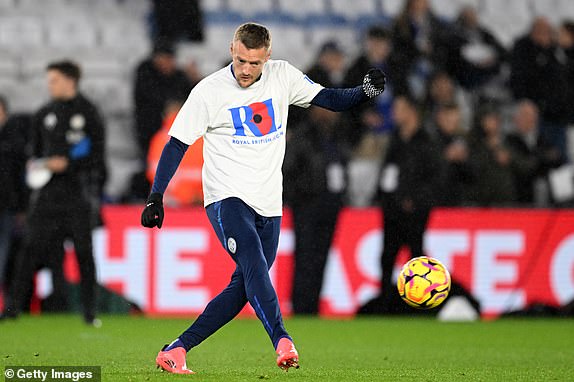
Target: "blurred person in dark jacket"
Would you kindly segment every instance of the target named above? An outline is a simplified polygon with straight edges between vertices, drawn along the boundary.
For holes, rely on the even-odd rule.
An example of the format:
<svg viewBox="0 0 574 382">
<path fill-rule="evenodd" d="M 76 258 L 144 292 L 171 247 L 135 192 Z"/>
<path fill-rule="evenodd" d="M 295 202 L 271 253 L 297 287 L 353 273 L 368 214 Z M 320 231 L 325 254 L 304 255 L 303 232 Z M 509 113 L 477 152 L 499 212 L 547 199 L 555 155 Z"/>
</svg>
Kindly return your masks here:
<svg viewBox="0 0 574 382">
<path fill-rule="evenodd" d="M 169 101 L 185 101 L 192 88 L 190 80 L 184 71 L 179 69 L 176 62 L 176 52 L 174 46 L 168 41 L 160 39 L 155 42 L 151 55 L 142 61 L 138 66 L 135 73 L 134 96 L 135 103 L 134 116 L 134 133 L 141 157 L 142 171 L 135 174 L 132 179 L 128 199 L 146 199 L 149 191 L 150 185 L 145 175 L 147 170 L 147 160 L 150 143 L 153 136 L 161 129 L 164 117 L 163 113 Z"/>
<path fill-rule="evenodd" d="M 497 39 L 486 29 L 480 26 L 477 11 L 474 7 L 469 6 L 462 9 L 455 23 L 451 49 L 451 57 L 448 62 L 449 72 L 456 78 L 459 83 L 467 89 L 474 89 L 478 88 L 500 72 L 501 66 L 507 58 L 507 52 Z"/>
<path fill-rule="evenodd" d="M 435 113 L 433 131 L 436 137 L 442 164 L 440 187 L 437 191 L 436 206 L 459 206 L 464 204 L 466 197 L 467 188 L 471 185 L 473 178 L 472 168 L 469 164 L 469 149 L 466 138 L 465 129 L 461 125 L 461 114 L 458 105 L 451 103 L 439 106 Z"/>
<path fill-rule="evenodd" d="M 145 159 L 151 138 L 162 127 L 163 111 L 168 100 L 185 100 L 192 88 L 190 81 L 184 72 L 177 67 L 174 46 L 163 40 L 158 40 L 154 46 L 151 55 L 139 64 L 136 70 L 134 91 L 135 105 L 135 131 L 141 154 Z"/>
<path fill-rule="evenodd" d="M 531 99 L 538 107 L 540 112 L 541 134 L 560 149 L 562 157 L 567 159 L 566 134 L 566 128 L 571 112 L 569 108 L 569 97 L 571 89 L 574 85 L 568 81 L 566 63 L 561 56 L 554 38 L 555 31 L 547 19 L 543 17 L 537 17 L 534 21 L 531 29 L 527 35 L 520 38 L 514 44 L 511 57 L 511 66 L 510 87 L 516 100 L 525 99 Z"/>
<path fill-rule="evenodd" d="M 428 0 L 407 0 L 402 10 L 396 19 L 392 31 L 392 40 L 393 48 L 392 59 L 398 69 L 391 78 L 395 80 L 395 93 L 400 94 L 412 93 L 419 101 L 424 95 L 424 88 L 429 75 L 435 70 L 443 70 L 447 67 L 448 57 L 452 36 L 452 28 L 438 19 L 432 12 L 429 6 Z"/>
<path fill-rule="evenodd" d="M 478 113 L 477 121 L 469 135 L 469 145 L 470 149 L 469 162 L 475 175 L 475 181 L 469 189 L 468 197 L 471 202 L 480 206 L 512 205 L 516 199 L 516 189 L 512 172 L 512 159 L 510 151 L 506 144 L 501 126 L 501 116 L 497 107 L 490 105 L 483 105 Z"/>
<path fill-rule="evenodd" d="M 292 209 L 295 234 L 295 264 L 292 296 L 293 312 L 297 314 L 317 314 L 319 310 L 319 301 L 325 267 L 335 230 L 338 215 L 343 205 L 347 181 L 346 168 L 349 150 L 341 134 L 341 120 L 339 114 L 319 107 L 311 107 L 306 121 L 288 137 L 286 154 L 283 166 L 284 180 L 284 195 L 286 202 Z"/>
<path fill-rule="evenodd" d="M 529 205 L 533 205 L 536 201 L 535 194 L 535 185 L 537 180 L 542 181 L 550 169 L 561 165 L 562 161 L 559 149 L 554 146 L 539 134 L 539 119 L 537 106 L 532 102 L 528 100 L 522 100 L 517 106 L 514 112 L 512 130 L 506 138 L 506 144 L 511 152 L 512 160 L 512 170 L 516 187 L 516 199 L 518 203 Z"/>
<path fill-rule="evenodd" d="M 381 26 L 376 25 L 369 28 L 364 37 L 362 54 L 350 65 L 344 80 L 347 87 L 360 82 L 362 77 L 361 73 L 373 67 L 380 69 L 388 75 L 387 87 L 382 95 L 361 105 L 347 114 L 351 121 L 353 134 L 348 139 L 356 147 L 356 156 L 379 159 L 388 144 L 388 134 L 394 129 L 391 114 L 391 108 L 394 91 L 394 72 L 395 68 L 391 61 L 392 42 L 390 32 Z"/>
<path fill-rule="evenodd" d="M 441 105 L 450 104 L 456 104 L 459 110 L 461 119 L 461 127 L 468 131 L 472 120 L 473 112 L 471 103 L 466 94 L 453 78 L 446 71 L 438 70 L 433 73 L 429 78 L 426 89 L 426 94 L 423 106 L 423 121 L 427 121 L 432 120 L 435 113 Z"/>
<path fill-rule="evenodd" d="M 81 75 L 79 66 L 72 61 L 58 61 L 47 65 L 46 77 L 51 100 L 34 115 L 32 128 L 35 138 L 33 157 L 39 158 L 28 163 L 27 183 L 34 189 L 27 224 L 27 232 L 22 250 L 15 260 L 14 277 L 11 290 L 12 304 L 6 308 L 6 315 L 15 317 L 22 311 L 27 287 L 32 281 L 34 273 L 39 266 L 47 265 L 61 274 L 64 239 L 69 238 L 73 240 L 81 278 L 80 285 L 84 319 L 87 324 L 96 325 L 96 272 L 93 254 L 92 229 L 99 223 L 99 203 L 107 173 L 104 155 L 104 126 L 98 109 L 77 90 Z"/>
<path fill-rule="evenodd" d="M 24 115 L 10 115 L 7 100 L 0 95 L 0 182 L 3 196 L 0 200 L 0 290 L 6 305 L 8 281 L 7 267 L 12 247 L 12 241 L 17 218 L 17 214 L 22 214 L 25 205 L 26 187 L 24 181 L 26 154 L 26 142 L 29 118 Z"/>
<path fill-rule="evenodd" d="M 343 87 L 344 83 L 343 83 L 345 72 L 345 56 L 343 50 L 341 49 L 336 41 L 327 41 L 320 48 L 316 61 L 306 73 L 314 82 L 320 83 L 326 87 L 338 88 Z"/>
<path fill-rule="evenodd" d="M 570 124 L 574 124 L 574 23 L 573 19 L 568 21 L 564 21 L 560 26 L 558 34 L 558 42 L 561 52 L 561 57 L 564 61 L 566 66 L 566 74 L 567 78 L 566 80 L 570 85 L 568 89 L 569 91 L 567 99 L 568 103 L 569 114 L 568 121 Z"/>
<path fill-rule="evenodd" d="M 393 103 L 392 115 L 397 128 L 391 138 L 390 145 L 384 159 L 381 179 L 384 243 L 381 258 L 381 295 L 360 309 L 359 313 L 385 313 L 393 311 L 393 301 L 397 293 L 392 281 L 393 268 L 400 249 L 404 246 L 408 246 L 412 257 L 423 256 L 423 239 L 431 210 L 436 201 L 436 193 L 440 178 L 440 160 L 437 145 L 427 131 L 423 129 L 416 103 L 412 98 L 405 96 L 398 96 Z"/>
<path fill-rule="evenodd" d="M 321 47 L 318 53 L 315 61 L 306 72 L 307 76 L 313 81 L 327 87 L 334 88 L 340 88 L 344 86 L 345 64 L 345 54 L 336 41 L 327 41 Z M 289 120 L 292 127 L 296 129 L 299 125 L 303 123 L 304 119 L 308 118 L 309 110 L 291 106 L 289 109 Z"/>
<path fill-rule="evenodd" d="M 153 23 L 152 35 L 154 40 L 161 38 L 173 43 L 180 41 L 194 41 L 199 42 L 203 41 L 204 37 L 203 15 L 201 5 L 199 0 L 152 0 L 152 10 L 151 14 Z"/>
</svg>

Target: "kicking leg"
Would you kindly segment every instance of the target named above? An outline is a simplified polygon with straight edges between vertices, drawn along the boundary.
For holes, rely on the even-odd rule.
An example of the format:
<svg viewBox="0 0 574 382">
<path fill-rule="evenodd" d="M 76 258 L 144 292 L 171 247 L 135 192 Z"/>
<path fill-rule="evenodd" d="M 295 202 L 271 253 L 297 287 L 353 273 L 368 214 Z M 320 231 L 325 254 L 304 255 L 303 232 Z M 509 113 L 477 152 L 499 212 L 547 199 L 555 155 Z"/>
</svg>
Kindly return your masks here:
<svg viewBox="0 0 574 382">
<path fill-rule="evenodd" d="M 179 338 L 184 348 L 188 351 L 192 348 L 198 345 L 211 335 L 230 321 L 240 312 L 247 303 L 247 299 L 244 286 L 243 276 L 238 266 L 237 267 L 227 287 L 208 304 L 202 313 L 195 321 Z M 174 342 L 171 346 L 176 345 Z"/>
</svg>

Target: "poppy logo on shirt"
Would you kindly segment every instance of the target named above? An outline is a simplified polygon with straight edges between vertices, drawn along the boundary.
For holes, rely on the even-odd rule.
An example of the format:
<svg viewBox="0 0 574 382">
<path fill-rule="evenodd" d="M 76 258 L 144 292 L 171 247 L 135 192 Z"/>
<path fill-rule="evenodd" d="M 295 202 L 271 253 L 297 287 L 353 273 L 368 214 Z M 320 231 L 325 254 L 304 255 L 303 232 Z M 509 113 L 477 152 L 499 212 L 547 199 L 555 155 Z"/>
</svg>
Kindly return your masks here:
<svg viewBox="0 0 574 382">
<path fill-rule="evenodd" d="M 250 104 L 250 105 L 227 109 L 231 112 L 233 124 L 236 131 L 234 136 L 245 136 L 250 135 L 258 137 L 262 137 L 269 134 L 277 131 L 281 126 L 276 126 L 275 121 L 275 113 L 272 102 L 272 98 L 265 101 Z M 246 134 L 246 128 L 248 131 Z"/>
</svg>

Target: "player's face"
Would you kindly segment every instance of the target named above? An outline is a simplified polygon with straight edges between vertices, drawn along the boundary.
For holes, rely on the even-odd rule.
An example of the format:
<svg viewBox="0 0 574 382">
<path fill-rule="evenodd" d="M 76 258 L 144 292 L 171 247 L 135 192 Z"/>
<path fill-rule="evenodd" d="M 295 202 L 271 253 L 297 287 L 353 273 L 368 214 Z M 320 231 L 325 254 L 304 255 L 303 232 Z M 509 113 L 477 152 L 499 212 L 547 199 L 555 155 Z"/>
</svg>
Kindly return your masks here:
<svg viewBox="0 0 574 382">
<path fill-rule="evenodd" d="M 75 81 L 56 70 L 49 70 L 47 73 L 47 81 L 48 89 L 50 96 L 54 99 L 67 99 L 75 97 L 76 88 Z"/>
<path fill-rule="evenodd" d="M 233 64 L 233 68 L 236 79 L 238 83 L 242 88 L 246 88 L 253 84 L 258 79 L 262 72 L 264 65 L 270 57 L 270 50 L 266 48 L 253 49 L 249 49 L 240 41 L 234 41 L 231 45 L 231 53 Z"/>
</svg>

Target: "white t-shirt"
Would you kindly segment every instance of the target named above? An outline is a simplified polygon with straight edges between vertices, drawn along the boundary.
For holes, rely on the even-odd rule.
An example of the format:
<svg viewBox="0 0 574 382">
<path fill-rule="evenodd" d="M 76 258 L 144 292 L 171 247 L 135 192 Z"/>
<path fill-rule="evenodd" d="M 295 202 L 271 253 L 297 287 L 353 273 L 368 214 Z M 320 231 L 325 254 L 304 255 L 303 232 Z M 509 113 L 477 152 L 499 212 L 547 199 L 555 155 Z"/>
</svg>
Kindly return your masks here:
<svg viewBox="0 0 574 382">
<path fill-rule="evenodd" d="M 289 105 L 307 107 L 323 87 L 315 83 L 288 62 L 279 60 L 269 60 L 265 65 L 260 79 L 247 88 L 240 87 L 233 75 L 230 65 L 208 76 L 194 87 L 171 127 L 168 134 L 191 146 L 199 137 L 204 136 L 202 180 L 205 206 L 228 197 L 238 197 L 255 210 L 260 216 L 282 216 L 282 176 L 281 169 L 285 152 L 285 137 Z"/>
</svg>

